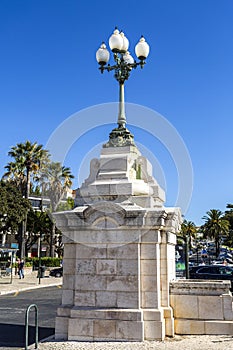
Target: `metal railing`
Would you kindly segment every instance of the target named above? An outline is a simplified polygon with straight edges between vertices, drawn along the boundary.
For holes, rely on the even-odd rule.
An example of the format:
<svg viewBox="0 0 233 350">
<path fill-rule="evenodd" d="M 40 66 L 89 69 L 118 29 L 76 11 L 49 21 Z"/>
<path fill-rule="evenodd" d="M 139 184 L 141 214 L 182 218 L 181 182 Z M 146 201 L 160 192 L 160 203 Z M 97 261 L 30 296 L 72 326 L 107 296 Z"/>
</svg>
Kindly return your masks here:
<svg viewBox="0 0 233 350">
<path fill-rule="evenodd" d="M 36 304 L 32 304 L 27 307 L 25 318 L 25 350 L 28 350 L 28 340 L 29 318 L 29 313 L 32 307 L 33 308 L 35 309 L 35 343 L 35 349 L 39 348 L 38 347 L 38 308 Z"/>
</svg>

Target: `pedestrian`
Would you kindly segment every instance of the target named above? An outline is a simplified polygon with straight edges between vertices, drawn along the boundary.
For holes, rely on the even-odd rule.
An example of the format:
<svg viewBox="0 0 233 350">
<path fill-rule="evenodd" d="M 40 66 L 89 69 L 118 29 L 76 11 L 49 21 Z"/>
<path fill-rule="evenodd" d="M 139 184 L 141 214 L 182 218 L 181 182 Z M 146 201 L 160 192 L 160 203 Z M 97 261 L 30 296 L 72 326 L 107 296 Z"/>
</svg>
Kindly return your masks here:
<svg viewBox="0 0 233 350">
<path fill-rule="evenodd" d="M 18 271 L 19 279 L 25 278 L 24 277 L 24 260 L 22 259 L 23 260 L 19 260 L 18 265 Z"/>
</svg>

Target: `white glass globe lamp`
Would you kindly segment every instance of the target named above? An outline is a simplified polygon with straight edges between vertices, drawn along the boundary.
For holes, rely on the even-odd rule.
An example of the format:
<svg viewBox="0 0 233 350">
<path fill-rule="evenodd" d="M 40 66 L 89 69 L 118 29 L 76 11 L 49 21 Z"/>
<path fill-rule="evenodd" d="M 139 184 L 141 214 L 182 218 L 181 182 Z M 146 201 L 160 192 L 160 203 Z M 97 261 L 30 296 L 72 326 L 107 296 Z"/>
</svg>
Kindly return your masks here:
<svg viewBox="0 0 233 350">
<path fill-rule="evenodd" d="M 133 64 L 134 63 L 134 59 L 133 58 L 130 54 L 128 50 L 123 56 L 124 63 L 125 62 L 128 64 Z"/>
<path fill-rule="evenodd" d="M 126 36 L 125 36 L 123 32 L 120 32 L 121 38 L 122 36 L 123 43 L 121 48 L 121 52 L 123 53 L 127 52 L 129 45 L 129 41 Z"/>
<path fill-rule="evenodd" d="M 113 52 L 115 53 L 120 52 L 123 46 L 123 39 L 121 35 L 120 34 L 119 30 L 116 28 L 113 33 L 109 39 L 109 46 L 112 51 Z"/>
<path fill-rule="evenodd" d="M 110 54 L 106 47 L 105 43 L 103 42 L 100 47 L 97 51 L 96 54 L 96 58 L 97 62 L 101 65 L 105 65 L 109 60 L 110 56 Z"/>
<path fill-rule="evenodd" d="M 145 40 L 146 39 L 142 36 L 139 41 L 135 48 L 135 52 L 137 56 L 140 60 L 145 60 L 149 54 L 149 50 L 150 50 L 149 46 Z"/>
</svg>

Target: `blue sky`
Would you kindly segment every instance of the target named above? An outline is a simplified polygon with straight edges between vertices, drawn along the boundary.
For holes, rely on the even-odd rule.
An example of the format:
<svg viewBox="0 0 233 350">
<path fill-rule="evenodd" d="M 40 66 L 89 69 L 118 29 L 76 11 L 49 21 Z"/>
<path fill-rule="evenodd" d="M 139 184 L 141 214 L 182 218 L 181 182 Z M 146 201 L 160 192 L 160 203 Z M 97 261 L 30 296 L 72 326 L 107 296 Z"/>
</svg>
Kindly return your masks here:
<svg viewBox="0 0 233 350">
<path fill-rule="evenodd" d="M 118 98 L 118 86 L 111 73 L 100 74 L 94 55 L 103 40 L 107 43 L 108 39 L 116 25 L 123 30 L 130 41 L 130 53 L 135 56 L 134 47 L 142 33 L 150 45 L 151 50 L 144 69 L 135 69 L 127 82 L 125 95 L 127 103 L 143 106 L 160 114 L 173 126 L 183 140 L 187 148 L 192 162 L 193 174 L 193 191 L 189 209 L 184 213 L 186 218 L 200 225 L 207 210 L 214 208 L 224 211 L 227 203 L 233 203 L 233 173 L 232 150 L 233 110 L 233 0 L 150 0 L 142 4 L 130 0 L 119 3 L 119 9 L 116 2 L 101 3 L 97 1 L 51 0 L 28 1 L 0 0 L 0 111 L 1 119 L 0 158 L 0 174 L 4 173 L 4 167 L 9 160 L 7 153 L 12 145 L 28 140 L 46 145 L 53 132 L 72 115 L 95 105 L 101 105 L 105 108 L 105 104 L 116 102 Z M 169 149 L 151 133 L 138 126 L 130 114 L 129 119 L 133 122 L 127 127 L 133 132 L 141 150 L 150 153 L 151 160 L 157 170 L 155 175 L 166 188 L 167 196 L 166 206 L 175 206 L 179 179 L 179 171 Z M 99 125 L 83 133 L 70 148 L 64 163 L 70 167 L 76 177 L 74 187 L 78 186 L 78 177 L 81 182 L 88 172 L 88 157 L 97 154 L 101 144 L 105 142 L 114 124 L 102 125 L 102 117 L 93 107 L 93 125 Z M 80 123 L 85 129 L 86 121 L 81 112 Z M 109 117 L 112 123 L 116 123 L 117 116 L 113 113 Z M 61 147 L 65 138 L 69 139 L 69 130 L 61 139 Z M 156 126 L 152 117 L 153 131 Z"/>
</svg>

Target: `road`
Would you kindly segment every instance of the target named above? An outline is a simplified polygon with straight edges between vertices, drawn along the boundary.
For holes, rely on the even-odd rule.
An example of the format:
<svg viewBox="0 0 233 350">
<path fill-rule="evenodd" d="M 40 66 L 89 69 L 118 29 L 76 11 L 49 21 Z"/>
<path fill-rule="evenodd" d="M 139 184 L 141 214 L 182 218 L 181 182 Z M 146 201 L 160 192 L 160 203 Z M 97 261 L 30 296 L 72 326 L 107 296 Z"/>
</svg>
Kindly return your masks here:
<svg viewBox="0 0 233 350">
<path fill-rule="evenodd" d="M 19 348 L 25 346 L 25 316 L 27 307 L 31 304 L 35 304 L 38 306 L 39 322 L 39 339 L 42 339 L 50 335 L 54 334 L 56 310 L 61 301 L 61 287 L 48 287 L 44 288 L 36 289 L 4 296 L 0 296 L 0 349 L 9 349 L 13 350 L 13 347 Z M 35 339 L 34 337 L 35 331 L 35 314 L 34 308 L 30 311 L 29 318 L 29 344 L 33 343 Z"/>
</svg>

